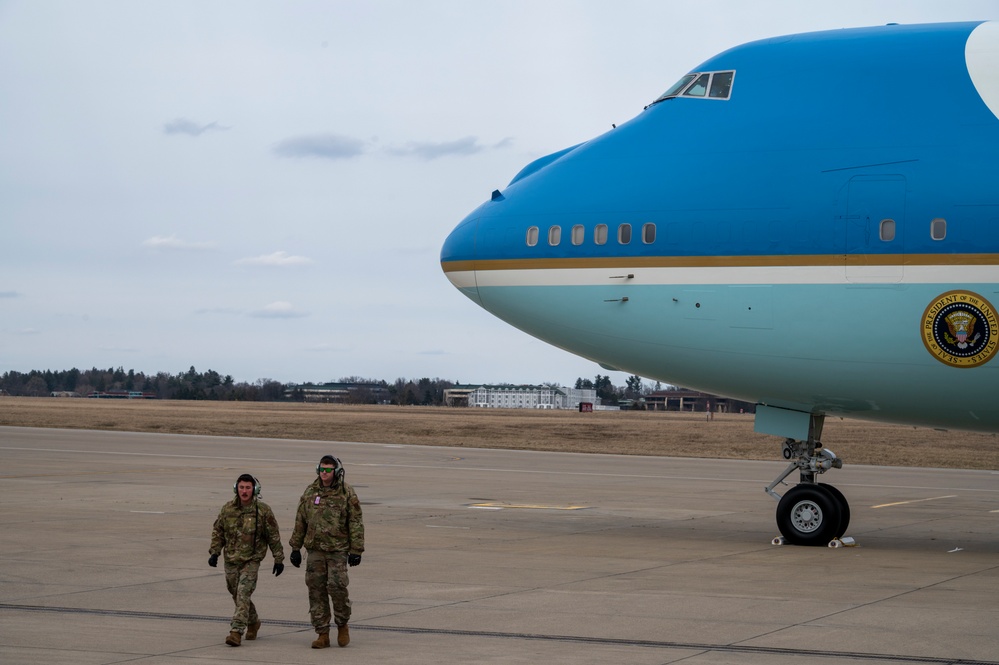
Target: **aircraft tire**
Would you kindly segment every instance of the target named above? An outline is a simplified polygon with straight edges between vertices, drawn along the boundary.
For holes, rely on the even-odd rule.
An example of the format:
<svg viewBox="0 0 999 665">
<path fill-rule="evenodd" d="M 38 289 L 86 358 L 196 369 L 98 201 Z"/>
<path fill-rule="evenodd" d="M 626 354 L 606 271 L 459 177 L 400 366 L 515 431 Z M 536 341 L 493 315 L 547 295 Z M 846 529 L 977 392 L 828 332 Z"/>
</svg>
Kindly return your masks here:
<svg viewBox="0 0 999 665">
<path fill-rule="evenodd" d="M 807 483 L 802 483 L 789 490 L 781 499 L 778 505 L 776 517 L 779 530 L 789 544 L 808 546 L 825 546 L 838 535 L 842 518 L 842 506 L 827 486 Z"/>
<path fill-rule="evenodd" d="M 820 486 L 830 492 L 839 505 L 841 518 L 839 527 L 836 531 L 834 538 L 841 538 L 846 532 L 850 523 L 851 515 L 849 504 L 846 498 L 839 489 L 831 485 L 824 484 Z"/>
</svg>

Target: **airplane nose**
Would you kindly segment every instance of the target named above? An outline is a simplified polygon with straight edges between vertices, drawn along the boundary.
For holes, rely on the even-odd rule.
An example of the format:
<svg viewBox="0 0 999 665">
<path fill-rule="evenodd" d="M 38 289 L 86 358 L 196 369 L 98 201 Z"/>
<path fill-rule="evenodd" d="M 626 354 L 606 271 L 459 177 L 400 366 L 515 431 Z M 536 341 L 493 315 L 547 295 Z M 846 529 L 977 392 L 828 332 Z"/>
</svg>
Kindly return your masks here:
<svg viewBox="0 0 999 665">
<path fill-rule="evenodd" d="M 473 214 L 463 220 L 447 237 L 442 247 L 440 260 L 442 269 L 449 280 L 459 291 L 481 306 L 482 304 L 478 293 L 474 270 L 475 262 L 476 234 L 478 226 L 478 217 Z"/>
</svg>

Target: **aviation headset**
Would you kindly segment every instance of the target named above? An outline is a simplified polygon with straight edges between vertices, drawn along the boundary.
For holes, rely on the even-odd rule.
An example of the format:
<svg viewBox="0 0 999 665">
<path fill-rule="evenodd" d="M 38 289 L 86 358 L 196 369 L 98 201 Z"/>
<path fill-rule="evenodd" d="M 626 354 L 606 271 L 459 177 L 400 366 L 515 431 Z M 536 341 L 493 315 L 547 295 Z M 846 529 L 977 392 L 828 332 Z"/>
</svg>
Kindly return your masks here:
<svg viewBox="0 0 999 665">
<path fill-rule="evenodd" d="M 238 495 L 238 486 L 239 482 L 252 482 L 254 486 L 253 489 L 253 496 L 256 498 L 260 496 L 261 492 L 261 486 L 259 481 L 253 476 L 249 474 L 242 474 L 237 479 L 233 486 L 233 493 Z"/>
<path fill-rule="evenodd" d="M 233 486 L 233 493 L 238 496 L 238 484 L 241 482 L 253 482 L 253 497 L 258 498 L 261 493 L 261 486 L 259 480 L 250 474 L 242 474 L 237 479 Z M 259 505 L 254 503 L 254 519 L 253 542 L 253 548 L 256 552 L 257 535 L 259 518 Z"/>
<path fill-rule="evenodd" d="M 342 464 L 338 458 L 332 455 L 324 455 L 320 462 L 316 465 L 316 473 L 318 477 L 320 473 L 320 469 L 323 464 L 322 459 L 332 459 L 332 464 L 334 468 L 334 472 L 333 485 L 334 487 L 342 485 L 345 474 L 345 470 Z"/>
</svg>

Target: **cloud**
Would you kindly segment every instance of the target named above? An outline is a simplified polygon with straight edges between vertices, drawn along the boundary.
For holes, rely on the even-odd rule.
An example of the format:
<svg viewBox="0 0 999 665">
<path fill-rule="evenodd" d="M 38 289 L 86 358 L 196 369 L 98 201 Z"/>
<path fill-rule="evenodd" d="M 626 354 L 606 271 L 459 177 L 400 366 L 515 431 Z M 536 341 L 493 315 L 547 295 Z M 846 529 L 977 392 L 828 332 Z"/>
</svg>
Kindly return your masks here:
<svg viewBox="0 0 999 665">
<path fill-rule="evenodd" d="M 197 137 L 208 131 L 224 131 L 229 128 L 221 126 L 216 122 L 212 122 L 205 125 L 201 125 L 189 119 L 183 118 L 178 118 L 163 125 L 163 129 L 164 133 L 169 135 L 178 134 L 185 134 L 191 136 Z"/>
<path fill-rule="evenodd" d="M 210 242 L 191 242 L 180 239 L 173 235 L 169 236 L 154 236 L 144 241 L 143 246 L 149 247 L 154 249 L 173 250 L 196 250 L 201 251 L 215 248 L 215 244 Z"/>
<path fill-rule="evenodd" d="M 307 257 L 290 255 L 284 251 L 277 251 L 271 254 L 240 259 L 234 262 L 235 265 L 266 266 L 285 267 L 312 264 L 313 260 Z"/>
<path fill-rule="evenodd" d="M 21 294 L 15 291 L 0 291 L 0 298 L 17 298 L 21 296 Z"/>
<path fill-rule="evenodd" d="M 261 309 L 250 312 L 250 316 L 257 318 L 299 318 L 308 316 L 308 313 L 297 310 L 291 303 L 284 301 L 277 301 L 267 305 Z"/>
<path fill-rule="evenodd" d="M 293 158 L 313 157 L 333 160 L 350 159 L 365 153 L 365 143 L 359 139 L 331 134 L 324 135 L 309 135 L 290 138 L 278 143 L 273 150 L 278 156 Z"/>
<path fill-rule="evenodd" d="M 213 308 L 204 308 L 195 310 L 195 313 L 199 315 L 208 314 L 215 314 L 238 315 L 242 314 L 242 311 L 234 308 L 224 307 L 217 307 Z"/>
<path fill-rule="evenodd" d="M 410 142 L 400 147 L 386 148 L 390 154 L 401 156 L 413 156 L 428 161 L 447 156 L 467 156 L 481 152 L 484 148 L 478 142 L 478 138 L 469 136 L 452 141 L 438 142 Z"/>
<path fill-rule="evenodd" d="M 306 352 L 315 353 L 342 352 L 346 351 L 348 349 L 341 345 L 336 345 L 329 343 L 320 343 L 304 349 Z"/>
</svg>

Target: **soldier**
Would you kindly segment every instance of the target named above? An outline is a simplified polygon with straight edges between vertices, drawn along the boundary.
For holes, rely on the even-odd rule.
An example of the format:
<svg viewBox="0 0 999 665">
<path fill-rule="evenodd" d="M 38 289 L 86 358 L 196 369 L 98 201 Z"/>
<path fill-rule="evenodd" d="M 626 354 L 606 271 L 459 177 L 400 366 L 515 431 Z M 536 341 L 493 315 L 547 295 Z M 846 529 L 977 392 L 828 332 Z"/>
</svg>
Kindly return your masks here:
<svg viewBox="0 0 999 665">
<path fill-rule="evenodd" d="M 274 557 L 273 574 L 278 577 L 284 570 L 284 557 L 277 521 L 271 508 L 260 500 L 260 483 L 251 474 L 241 474 L 232 488 L 236 498 L 223 505 L 213 527 L 210 548 L 209 565 L 216 568 L 220 551 L 225 550 L 224 567 L 227 587 L 235 604 L 235 611 L 231 623 L 231 630 L 224 642 L 230 646 L 240 646 L 242 635 L 245 629 L 247 640 L 255 640 L 261 624 L 256 609 L 250 598 L 256 587 L 259 567 L 267 552 L 268 545 Z"/>
<path fill-rule="evenodd" d="M 300 500 L 293 533 L 290 540 L 290 562 L 298 568 L 302 560 L 300 549 L 303 545 L 307 548 L 306 579 L 310 604 L 310 618 L 318 637 L 312 644 L 312 648 L 330 648 L 330 598 L 333 605 L 333 617 L 337 626 L 337 645 L 346 647 L 350 640 L 347 624 L 351 615 L 351 603 L 349 599 L 347 567 L 359 565 L 364 547 L 364 530 L 360 502 L 353 488 L 344 481 L 344 469 L 340 461 L 332 455 L 325 455 L 316 467 L 317 479 L 307 487 Z"/>
</svg>

